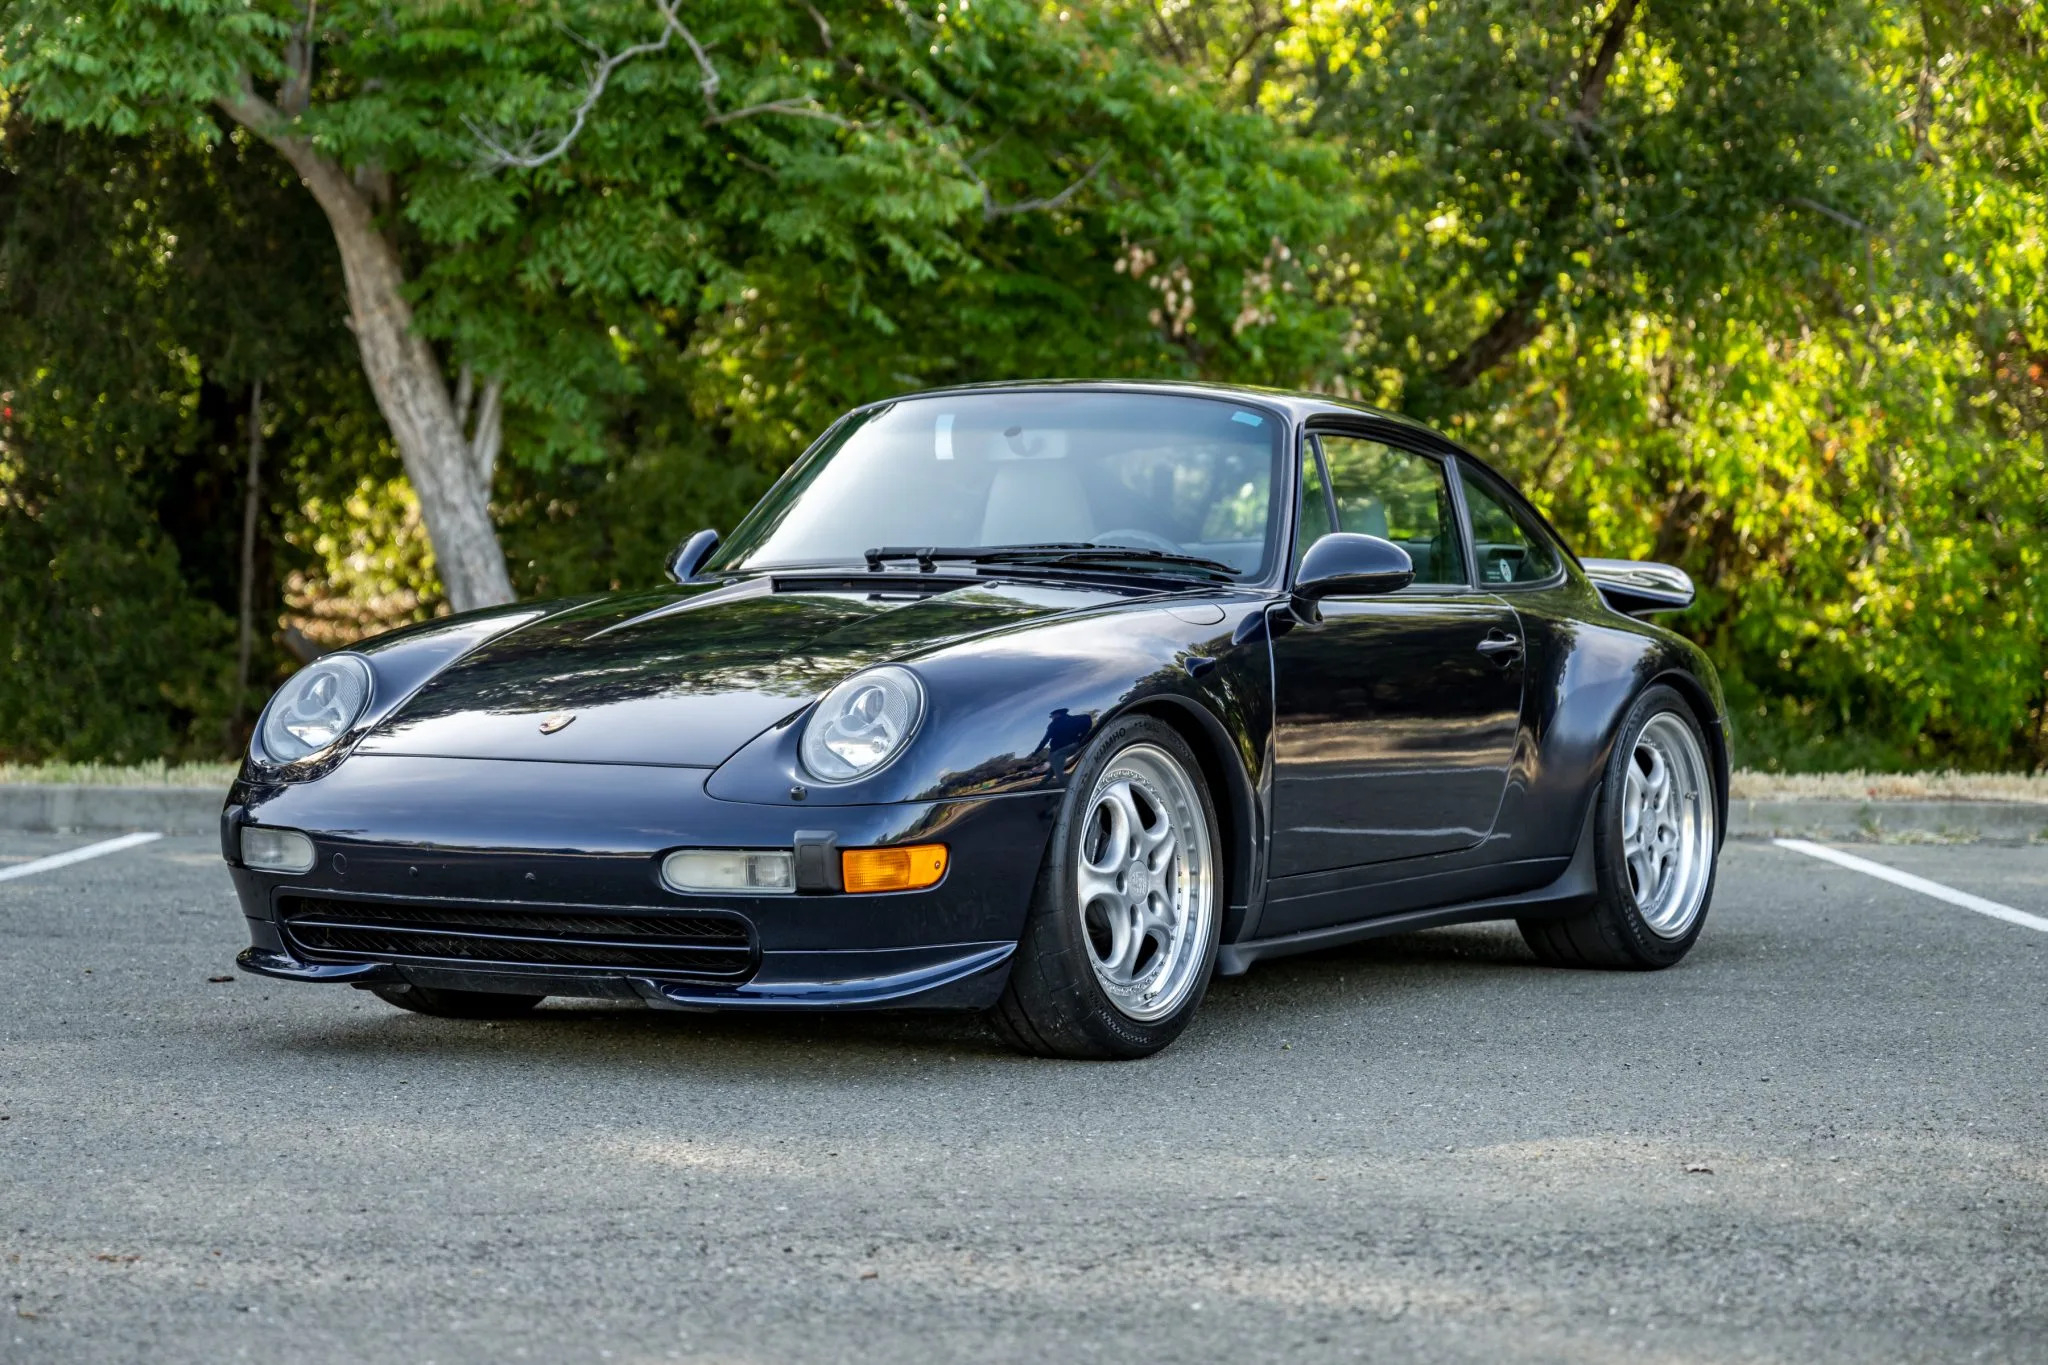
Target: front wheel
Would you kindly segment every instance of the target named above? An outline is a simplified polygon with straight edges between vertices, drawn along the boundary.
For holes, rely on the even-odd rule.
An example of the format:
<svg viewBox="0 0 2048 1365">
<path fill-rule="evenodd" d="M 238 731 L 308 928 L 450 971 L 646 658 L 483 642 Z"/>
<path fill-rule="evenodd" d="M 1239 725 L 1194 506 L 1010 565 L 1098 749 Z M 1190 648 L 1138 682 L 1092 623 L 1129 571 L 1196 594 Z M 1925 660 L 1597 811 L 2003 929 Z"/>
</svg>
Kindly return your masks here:
<svg viewBox="0 0 2048 1365">
<path fill-rule="evenodd" d="M 1596 896 L 1586 910 L 1566 918 L 1527 918 L 1518 922 L 1526 942 L 1540 960 L 1560 965 L 1652 970 L 1673 965 L 1686 955 L 1702 928 L 1715 881 L 1719 843 L 1717 783 L 1699 724 L 1686 700 L 1667 685 L 1646 688 L 1623 721 L 1602 782 L 1595 819 Z"/>
<path fill-rule="evenodd" d="M 1217 951 L 1223 891 L 1215 810 L 1195 756 L 1183 737 L 1162 722 L 1143 716 L 1112 722 L 1092 743 L 1075 770 L 1040 878 L 1009 982 L 989 1018 L 998 1032 L 1020 1051 L 1069 1058 L 1118 1059 L 1147 1056 L 1166 1046 L 1187 1026 L 1207 989 Z"/>
</svg>

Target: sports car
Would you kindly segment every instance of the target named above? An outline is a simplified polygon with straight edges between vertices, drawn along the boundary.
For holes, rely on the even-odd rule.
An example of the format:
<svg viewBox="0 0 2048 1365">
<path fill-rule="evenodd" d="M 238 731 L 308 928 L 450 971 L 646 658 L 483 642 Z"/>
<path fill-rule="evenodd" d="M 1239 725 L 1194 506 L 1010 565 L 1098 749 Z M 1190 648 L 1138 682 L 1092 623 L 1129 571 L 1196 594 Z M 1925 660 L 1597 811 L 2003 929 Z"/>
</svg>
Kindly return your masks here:
<svg viewBox="0 0 2048 1365">
<path fill-rule="evenodd" d="M 271 978 L 357 987 L 422 1014 L 494 1018 L 564 995 L 696 1010 L 970 1009 L 1019 1049 L 1068 1058 L 1130 1058 L 1158 1051 L 1190 1024 L 1210 981 L 1271 957 L 1456 922 L 1512 918 L 1543 963 L 1640 970 L 1677 964 L 1702 931 L 1727 812 L 1728 726 L 1716 671 L 1697 647 L 1646 618 L 1690 603 L 1692 582 L 1671 566 L 1578 558 L 1509 482 L 1443 436 L 1403 418 L 1329 398 L 1203 385 L 1072 382 L 960 387 L 867 404 L 831 425 L 724 541 L 708 530 L 683 541 L 662 587 L 468 612 L 398 630 L 310 663 L 268 702 L 223 813 L 222 845 L 252 938 L 238 965 Z"/>
</svg>

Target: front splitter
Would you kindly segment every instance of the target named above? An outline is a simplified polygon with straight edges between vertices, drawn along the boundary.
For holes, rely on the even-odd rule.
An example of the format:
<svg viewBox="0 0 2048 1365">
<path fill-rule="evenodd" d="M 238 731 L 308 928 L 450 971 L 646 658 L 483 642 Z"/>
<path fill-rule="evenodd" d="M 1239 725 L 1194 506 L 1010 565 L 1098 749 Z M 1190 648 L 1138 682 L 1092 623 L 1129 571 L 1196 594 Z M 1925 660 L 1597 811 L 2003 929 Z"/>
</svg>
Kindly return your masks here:
<svg viewBox="0 0 2048 1365">
<path fill-rule="evenodd" d="M 952 1009 L 986 1009 L 1001 993 L 1017 944 L 1003 942 L 951 945 L 908 950 L 765 953 L 755 976 L 743 985 L 732 986 L 664 980 L 622 972 L 531 970 L 488 964 L 417 959 L 400 962 L 311 963 L 256 945 L 243 950 L 235 960 L 239 970 L 276 979 L 367 987 L 389 984 L 411 984 L 449 989 L 539 993 L 594 998 L 637 998 L 654 1008 L 689 1010 L 807 1011 L 904 1007 Z"/>
</svg>

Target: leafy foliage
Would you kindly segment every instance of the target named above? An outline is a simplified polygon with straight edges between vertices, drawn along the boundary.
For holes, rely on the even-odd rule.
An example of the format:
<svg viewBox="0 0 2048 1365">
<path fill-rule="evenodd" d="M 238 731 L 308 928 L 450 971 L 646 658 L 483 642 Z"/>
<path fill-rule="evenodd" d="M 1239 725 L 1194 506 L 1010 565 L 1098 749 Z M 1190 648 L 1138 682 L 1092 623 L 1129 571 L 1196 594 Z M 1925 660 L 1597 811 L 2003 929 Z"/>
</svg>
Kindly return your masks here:
<svg viewBox="0 0 2048 1365">
<path fill-rule="evenodd" d="M 1682 626 L 1709 645 L 1740 704 L 1738 746 L 1751 761 L 1794 766 L 2048 763 L 2048 583 L 2040 561 L 2048 519 L 2044 153 L 2048 26 L 2039 6 L 1539 0 L 1534 6 L 1479 0 L 1408 8 L 1322 3 L 1282 10 L 1254 1 L 1166 10 L 1152 41 L 1202 66 L 1240 102 L 1343 145 L 1361 207 L 1323 256 L 1317 285 L 1355 319 L 1329 381 L 1443 424 L 1516 476 L 1585 551 L 1681 562 L 1707 587 Z"/>
<path fill-rule="evenodd" d="M 302 401 L 283 422 L 313 433 L 333 427 L 331 386 L 357 384 L 351 369 L 324 363 L 339 329 L 328 301 L 334 271 L 324 254 L 293 259 L 288 209 L 298 201 L 267 160 L 253 166 L 229 149 L 198 157 L 179 144 L 128 147 L 12 124 L 0 151 L 0 471 L 0 651 L 9 679 L 0 692 L 0 752 L 128 759 L 222 750 L 234 708 L 232 659 L 245 400 L 252 374 L 273 371 Z M 261 278 L 247 268 L 252 251 L 268 264 Z M 285 665 L 274 657 L 259 677 Z"/>
<path fill-rule="evenodd" d="M 13 0 L 0 39 L 0 85 L 15 111 L 0 152 L 0 384 L 17 410 L 0 446 L 0 638 L 26 678 L 100 677 L 65 698 L 0 702 L 0 751 L 196 754 L 222 734 L 238 416 L 255 377 L 276 395 L 262 599 L 333 636 L 432 609 L 432 566 L 346 337 L 334 250 L 306 194 L 224 110 L 246 86 L 372 194 L 412 278 L 419 323 L 449 364 L 504 378 L 510 409 L 495 508 L 520 590 L 562 594 L 649 580 L 680 533 L 735 517 L 791 454 L 847 404 L 942 382 L 1062 374 L 1197 376 L 1329 388 L 1442 423 L 1518 478 L 1584 551 L 1678 561 L 1707 587 L 1685 622 L 1728 676 L 1747 759 L 1784 766 L 2048 763 L 2048 201 L 2048 18 L 2022 0 L 1699 0 L 1077 2 L 780 0 L 325 0 L 315 9 L 285 0 Z M 55 602 L 36 578 L 64 564 Z"/>
<path fill-rule="evenodd" d="M 420 282 L 420 324 L 478 370 L 503 377 L 528 426 L 513 453 L 534 463 L 599 456 L 609 400 L 645 391 L 654 352 L 693 345 L 706 322 L 744 348 L 733 364 L 704 366 L 700 403 L 762 413 L 777 453 L 848 400 L 955 373 L 1026 372 L 1177 369 L 1301 378 L 1310 371 L 1319 333 L 1221 327 L 1191 316 L 1161 334 L 1148 323 L 1166 278 L 1215 297 L 1217 316 L 1234 316 L 1245 279 L 1283 242 L 1312 239 L 1336 220 L 1335 158 L 1249 114 L 1226 111 L 1137 42 L 1134 17 L 1113 8 L 1086 15 L 1010 0 L 955 7 L 735 0 L 689 7 L 687 28 L 647 0 L 482 0 L 391 7 L 380 0 L 331 0 L 311 12 L 282 0 L 138 0 L 97 7 L 22 0 L 4 71 L 33 118 L 124 133 L 173 130 L 206 140 L 218 132 L 205 110 L 250 82 L 276 86 L 275 103 L 322 153 L 387 185 Z M 319 53 L 304 90 L 290 88 L 294 43 Z M 1165 272 L 1132 271 L 1126 242 Z M 755 337 L 794 328 L 803 345 Z"/>
</svg>

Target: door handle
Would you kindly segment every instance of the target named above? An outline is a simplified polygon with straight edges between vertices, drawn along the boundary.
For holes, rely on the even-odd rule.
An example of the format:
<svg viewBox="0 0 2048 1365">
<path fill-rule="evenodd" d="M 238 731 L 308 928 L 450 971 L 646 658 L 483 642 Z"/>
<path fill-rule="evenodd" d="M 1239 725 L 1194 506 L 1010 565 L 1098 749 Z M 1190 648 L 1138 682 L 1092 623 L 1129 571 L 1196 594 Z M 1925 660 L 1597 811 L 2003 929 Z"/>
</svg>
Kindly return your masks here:
<svg viewBox="0 0 2048 1365">
<path fill-rule="evenodd" d="M 1523 654 L 1523 642 L 1517 637 L 1496 629 L 1491 631 L 1477 645 L 1477 651 L 1505 667 Z"/>
</svg>

